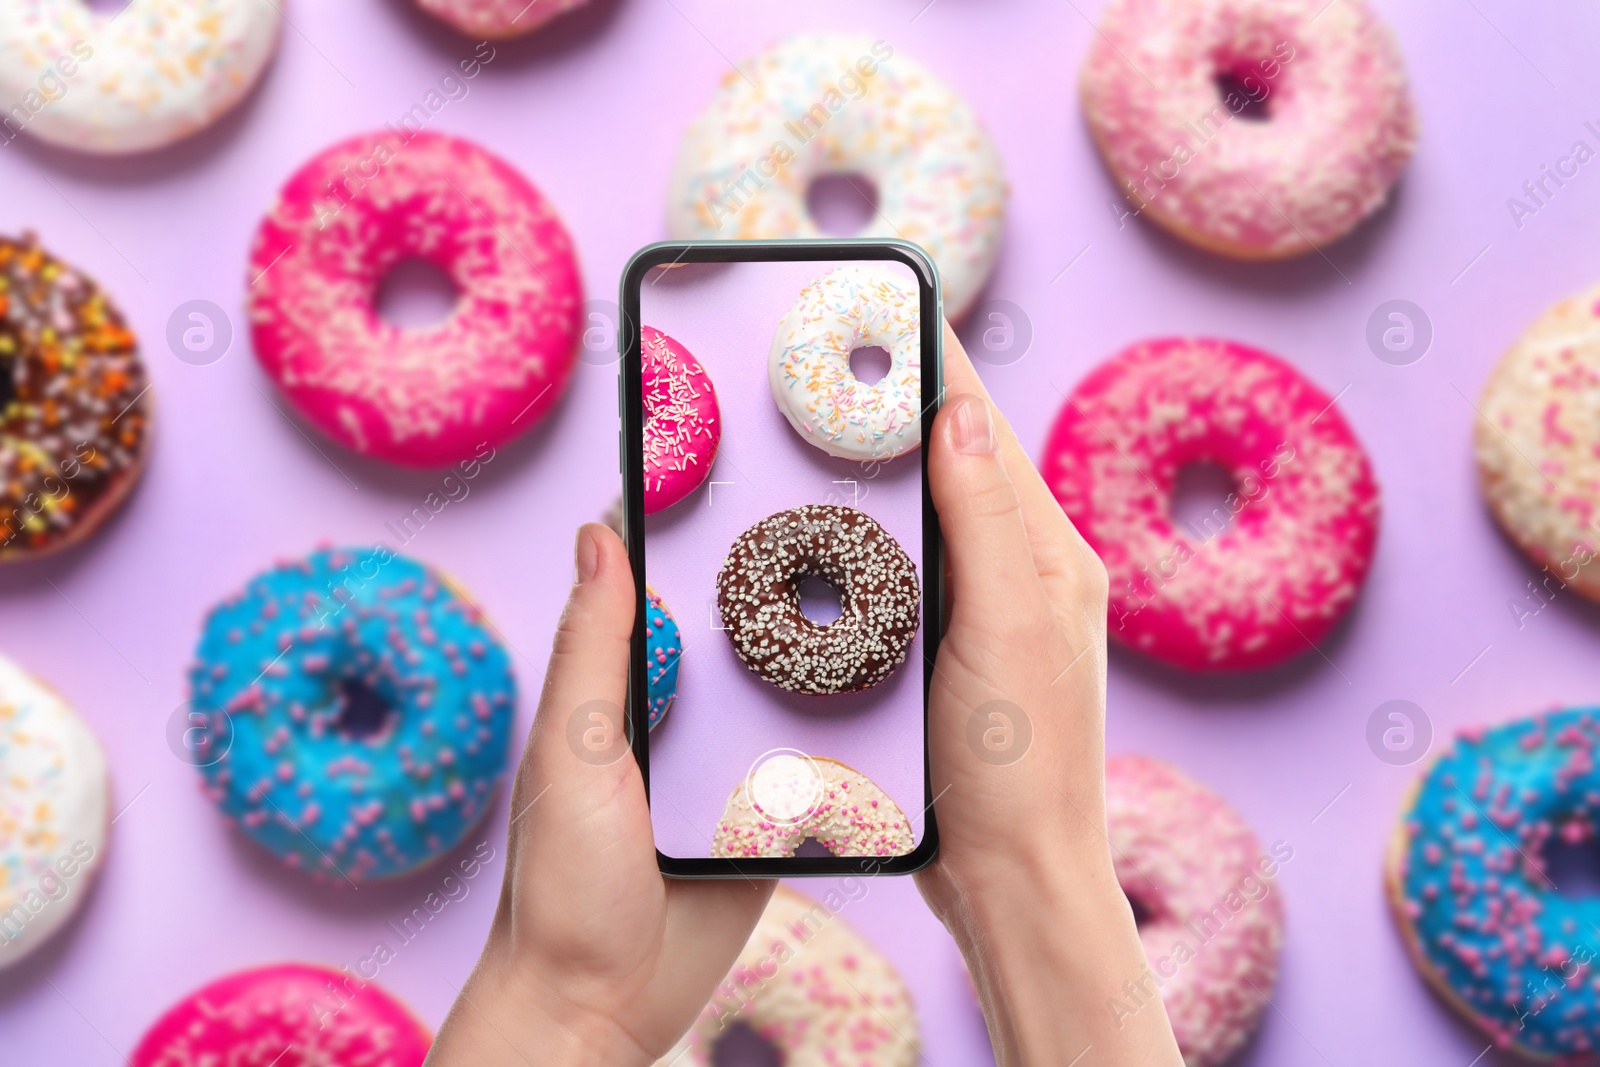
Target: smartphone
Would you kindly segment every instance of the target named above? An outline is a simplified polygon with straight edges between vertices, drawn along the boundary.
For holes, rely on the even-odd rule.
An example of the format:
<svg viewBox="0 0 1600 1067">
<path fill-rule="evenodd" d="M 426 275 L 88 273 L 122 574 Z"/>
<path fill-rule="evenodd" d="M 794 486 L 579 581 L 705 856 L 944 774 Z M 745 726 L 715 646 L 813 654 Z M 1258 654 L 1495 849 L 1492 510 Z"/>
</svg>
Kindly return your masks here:
<svg viewBox="0 0 1600 1067">
<path fill-rule="evenodd" d="M 646 784 L 660 870 L 681 877 L 773 877 L 914 872 L 938 852 L 927 753 L 927 711 L 942 618 L 943 567 L 939 529 L 927 483 L 925 441 L 942 398 L 942 307 L 937 273 L 925 251 L 907 241 L 792 240 L 654 244 L 634 255 L 621 280 L 619 343 L 623 522 L 639 593 L 629 681 L 628 738 Z"/>
</svg>

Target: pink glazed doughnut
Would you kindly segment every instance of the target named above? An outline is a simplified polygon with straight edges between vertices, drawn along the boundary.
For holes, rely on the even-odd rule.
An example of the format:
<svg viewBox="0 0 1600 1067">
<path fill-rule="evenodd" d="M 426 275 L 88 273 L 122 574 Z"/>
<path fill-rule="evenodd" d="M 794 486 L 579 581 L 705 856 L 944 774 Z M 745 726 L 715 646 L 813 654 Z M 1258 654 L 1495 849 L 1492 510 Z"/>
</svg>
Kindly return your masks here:
<svg viewBox="0 0 1600 1067">
<path fill-rule="evenodd" d="M 1109 631 L 1113 637 L 1162 661 L 1197 672 L 1262 668 L 1308 650 L 1322 640 L 1355 600 L 1376 551 L 1380 494 L 1365 452 L 1330 397 L 1285 362 L 1260 350 L 1216 339 L 1168 338 L 1137 343 L 1099 366 L 1075 388 L 1056 421 L 1044 454 L 1042 473 L 1067 515 L 1101 558 L 1110 576 Z M 1235 489 L 1210 515 L 1179 530 L 1170 509 L 1180 469 L 1207 462 L 1229 472 Z"/>
<path fill-rule="evenodd" d="M 257 233 L 252 251 L 248 303 L 256 354 L 263 367 L 306 420 L 353 451 L 405 466 L 434 467 L 456 463 L 528 429 L 556 404 L 576 358 L 582 293 L 572 241 L 550 204 L 514 167 L 479 146 L 458 138 L 390 129 L 341 142 L 310 160 L 288 181 Z M 407 258 L 430 261 L 450 277 L 460 293 L 454 312 L 440 324 L 422 328 L 399 327 L 378 317 L 373 301 L 388 270 Z"/>
<path fill-rule="evenodd" d="M 1257 1027 L 1275 983 L 1285 923 L 1283 905 L 1273 881 L 1294 850 L 1285 842 L 1276 842 L 1268 853 L 1238 813 L 1219 796 L 1164 763 L 1139 756 L 1116 756 L 1106 761 L 1107 828 L 1117 879 L 1140 917 L 1139 934 L 1149 966 L 1110 1000 L 1110 1011 L 1120 1025 L 1160 996 L 1187 1067 L 1217 1067 L 1239 1050 Z"/>
<path fill-rule="evenodd" d="M 1276 259 L 1303 254 L 1338 238 L 1382 206 L 1415 147 L 1417 124 L 1402 58 L 1387 28 L 1361 0 L 1115 0 L 1104 10 L 1081 77 L 1081 99 L 1096 144 L 1134 213 L 1142 213 L 1186 241 L 1221 254 L 1246 259 Z"/>
<path fill-rule="evenodd" d="M 646 420 L 643 433 L 645 478 L 644 513 L 657 513 L 683 500 L 708 477 L 716 457 L 721 435 L 720 411 L 715 390 L 703 365 L 679 341 L 649 326 L 642 326 L 642 399 Z"/>
<path fill-rule="evenodd" d="M 530 0 L 418 0 L 418 6 L 469 36 L 493 39 L 505 39 L 529 33 L 569 10 L 583 5 L 588 0 L 538 0 L 537 4 Z"/>
<path fill-rule="evenodd" d="M 310 965 L 284 964 L 236 972 L 215 981 L 178 1002 L 150 1027 L 129 1060 L 129 1067 L 188 1067 L 207 1063 L 233 1067 L 420 1067 L 432 1043 L 428 1031 L 404 1006 L 376 986 L 348 972 Z"/>
</svg>

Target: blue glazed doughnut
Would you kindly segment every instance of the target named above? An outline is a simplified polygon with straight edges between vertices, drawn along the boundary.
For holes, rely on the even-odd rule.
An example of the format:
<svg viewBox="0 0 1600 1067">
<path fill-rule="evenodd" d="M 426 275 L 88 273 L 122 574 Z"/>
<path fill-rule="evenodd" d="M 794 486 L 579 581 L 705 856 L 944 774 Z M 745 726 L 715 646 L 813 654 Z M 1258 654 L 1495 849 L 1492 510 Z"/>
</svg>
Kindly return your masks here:
<svg viewBox="0 0 1600 1067">
<path fill-rule="evenodd" d="M 1594 756 L 1600 741 L 1600 707 L 1555 711 L 1463 734 L 1444 750 L 1424 776 L 1390 844 L 1386 885 L 1394 915 L 1416 966 L 1443 998 L 1497 1044 L 1540 1059 L 1568 1062 L 1600 1050 L 1599 898 L 1562 896 L 1546 873 L 1546 847 L 1558 837 L 1572 844 L 1594 843 L 1600 810 L 1600 775 Z"/>
<path fill-rule="evenodd" d="M 682 652 L 680 630 L 667 606 L 653 588 L 647 586 L 646 636 L 647 640 L 649 713 L 648 728 L 652 731 L 662 721 L 674 702 L 677 686 L 679 662 Z"/>
<path fill-rule="evenodd" d="M 204 744 L 195 751 L 209 795 L 230 822 L 291 867 L 306 870 L 319 880 L 356 883 L 408 874 L 452 848 L 481 819 L 505 773 L 517 691 L 506 654 L 476 607 L 434 569 L 380 547 L 324 550 L 270 569 L 213 609 L 206 621 L 190 676 L 193 712 L 205 716 Z"/>
</svg>

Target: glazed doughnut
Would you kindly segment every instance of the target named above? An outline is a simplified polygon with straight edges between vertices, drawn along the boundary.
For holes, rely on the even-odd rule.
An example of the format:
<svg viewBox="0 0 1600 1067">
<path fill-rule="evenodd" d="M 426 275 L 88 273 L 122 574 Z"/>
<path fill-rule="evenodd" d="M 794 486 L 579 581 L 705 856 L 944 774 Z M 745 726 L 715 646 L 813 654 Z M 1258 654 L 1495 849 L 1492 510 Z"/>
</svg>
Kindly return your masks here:
<svg viewBox="0 0 1600 1067">
<path fill-rule="evenodd" d="M 1484 387 L 1479 405 L 1483 417 L 1474 424 L 1474 445 L 1482 491 L 1490 509 L 1509 537 L 1534 561 L 1585 596 L 1600 601 L 1600 534 L 1595 525 L 1600 488 L 1600 434 L 1593 425 L 1593 412 L 1600 403 L 1600 289 L 1600 285 L 1558 302 L 1533 323 L 1498 363 Z"/>
<path fill-rule="evenodd" d="M 707 478 L 714 464 L 721 435 L 721 416 L 714 387 L 701 362 L 676 340 L 649 326 L 643 326 L 641 351 L 643 408 L 646 420 L 643 433 L 644 469 L 644 508 L 646 515 L 662 511 L 688 496 Z"/>
<path fill-rule="evenodd" d="M 431 1035 L 407 1008 L 381 988 L 344 971 L 303 964 L 282 964 L 235 972 L 210 983 L 177 1002 L 146 1031 L 129 1061 L 129 1067 L 182 1067 L 225 1064 L 229 1067 L 421 1067 L 431 1044 Z"/>
<path fill-rule="evenodd" d="M 1168 338 L 1137 343 L 1102 364 L 1079 384 L 1058 417 L 1046 447 L 1041 470 L 1064 511 L 1102 559 L 1110 579 L 1109 632 L 1129 646 L 1189 671 L 1263 668 L 1313 647 L 1324 638 L 1355 600 L 1375 553 L 1379 514 L 1378 488 L 1365 452 L 1330 397 L 1286 363 L 1260 350 L 1215 339 Z M 1236 489 L 1210 517 L 1179 530 L 1169 505 L 1181 468 L 1208 461 L 1230 472 Z"/>
<path fill-rule="evenodd" d="M 277 46 L 281 17 L 276 0 L 134 0 L 114 14 L 98 12 L 84 0 L 16 0 L 0 5 L 0 100 L 12 110 L 0 116 L 0 137 L 9 142 L 22 130 L 42 140 L 75 150 L 109 154 L 132 153 L 168 145 L 210 125 L 244 99 L 264 71 Z"/>
<path fill-rule="evenodd" d="M 502 39 L 514 37 L 531 32 L 563 13 L 583 5 L 588 0 L 539 0 L 538 4 L 530 0 L 418 0 L 419 7 L 465 34 L 477 38 Z"/>
<path fill-rule="evenodd" d="M 913 1067 L 921 1060 L 918 1018 L 908 990 L 894 966 L 836 914 L 849 900 L 833 890 L 819 903 L 780 884 L 726 979 L 686 1035 L 655 1067 L 711 1067 L 717 1042 L 738 1022 L 746 1025 L 775 1045 L 784 1067 L 837 1067 L 844 1064 L 878 1067 Z"/>
<path fill-rule="evenodd" d="M 755 770 L 732 791 L 713 835 L 713 858 L 792 857 L 805 840 L 812 838 L 834 855 L 881 857 L 905 855 L 915 849 L 916 839 L 911 823 L 897 803 L 865 775 L 842 762 L 822 757 L 778 756 Z"/>
<path fill-rule="evenodd" d="M 1557 840 L 1593 846 L 1600 807 L 1600 779 L 1594 757 L 1600 734 L 1600 707 L 1555 711 L 1465 732 L 1438 755 L 1415 787 L 1391 839 L 1386 866 L 1386 886 L 1392 912 L 1415 966 L 1437 994 L 1498 1045 L 1546 1062 L 1588 1062 L 1600 1044 L 1600 990 L 1595 983 L 1593 937 L 1600 906 L 1592 895 L 1564 897 L 1546 874 L 1546 848 Z"/>
<path fill-rule="evenodd" d="M 671 708 L 676 695 L 680 659 L 683 651 L 680 630 L 668 607 L 654 589 L 646 586 L 647 604 L 645 632 L 647 642 L 648 674 L 648 698 L 649 706 L 648 729 L 653 731 Z"/>
<path fill-rule="evenodd" d="M 314 157 L 289 180 L 255 236 L 250 265 L 249 309 L 256 355 L 303 417 L 347 448 L 398 464 L 421 467 L 449 465 L 528 429 L 556 404 L 576 358 L 582 288 L 569 235 L 544 197 L 514 167 L 469 141 L 426 132 L 406 136 L 389 131 L 350 138 Z M 447 273 L 461 293 L 455 310 L 443 323 L 419 329 L 395 326 L 378 317 L 373 305 L 378 286 L 389 270 L 404 259 L 426 259 Z"/>
<path fill-rule="evenodd" d="M 1168 765 L 1142 756 L 1115 756 L 1106 762 L 1107 830 L 1119 884 L 1144 918 L 1138 929 L 1149 967 L 1133 984 L 1137 997 L 1124 990 L 1110 1004 L 1119 1024 L 1160 994 L 1187 1067 L 1217 1067 L 1238 1052 L 1258 1026 L 1276 979 L 1285 921 L 1282 903 L 1272 884 L 1282 863 L 1293 857 L 1293 847 L 1278 841 L 1269 855 L 1238 813 L 1219 796 Z"/>
<path fill-rule="evenodd" d="M 0 560 L 38 557 L 86 539 L 118 508 L 144 467 L 150 414 L 149 382 L 134 338 L 120 313 L 91 279 L 44 251 L 30 236 L 19 242 L 0 237 Z"/>
<path fill-rule="evenodd" d="M 779 325 L 769 356 L 769 378 L 773 396 L 781 412 L 804 440 L 832 456 L 864 462 L 888 460 L 919 447 L 921 428 L 921 372 L 920 295 L 916 288 L 885 265 L 852 264 L 838 267 L 807 285 Z M 853 376 L 849 356 L 856 349 L 881 345 L 890 354 L 891 368 L 880 382 L 866 383 Z"/>
<path fill-rule="evenodd" d="M 20 962 L 62 929 L 87 899 L 91 881 L 99 871 L 109 835 L 110 782 L 107 762 L 100 744 L 86 723 L 54 692 L 9 660 L 0 656 L 0 900 L 0 972 Z"/>
<path fill-rule="evenodd" d="M 823 237 L 806 210 L 807 190 L 814 179 L 831 174 L 862 174 L 877 186 L 875 219 L 859 237 L 880 239 L 901 238 L 922 246 L 938 266 L 947 316 L 955 321 L 966 312 L 990 274 L 998 254 L 1008 192 L 998 152 L 968 103 L 931 73 L 884 42 L 854 35 L 795 36 L 753 58 L 724 83 L 708 108 L 691 125 L 680 148 L 668 193 L 668 229 L 679 240 Z"/>
<path fill-rule="evenodd" d="M 1247 259 L 1274 259 L 1299 255 L 1339 238 L 1381 207 L 1412 154 L 1418 131 L 1402 58 L 1389 32 L 1363 0 L 1326 4 L 1321 0 L 1115 0 L 1105 8 L 1083 69 L 1080 96 L 1098 149 L 1131 206 L 1186 241 L 1221 254 Z"/>
<path fill-rule="evenodd" d="M 409 874 L 455 846 L 482 817 L 504 777 L 516 692 L 507 654 L 476 606 L 437 572 L 380 546 L 366 549 L 324 550 L 272 568 L 211 610 L 190 672 L 192 711 L 208 718 L 208 749 L 199 753 L 207 793 L 231 823 L 292 868 L 307 870 L 320 881 L 355 883 Z"/>
<path fill-rule="evenodd" d="M 722 624 L 740 660 L 759 677 L 787 691 L 810 694 L 835 694 L 866 689 L 886 679 L 903 660 L 919 625 L 921 594 L 917 568 L 892 536 L 870 516 L 849 507 L 813 504 L 772 515 L 747 529 L 730 548 L 716 581 Z M 801 613 L 798 588 L 801 578 L 816 575 L 838 590 L 842 615 L 826 626 L 812 622 Z"/>
</svg>

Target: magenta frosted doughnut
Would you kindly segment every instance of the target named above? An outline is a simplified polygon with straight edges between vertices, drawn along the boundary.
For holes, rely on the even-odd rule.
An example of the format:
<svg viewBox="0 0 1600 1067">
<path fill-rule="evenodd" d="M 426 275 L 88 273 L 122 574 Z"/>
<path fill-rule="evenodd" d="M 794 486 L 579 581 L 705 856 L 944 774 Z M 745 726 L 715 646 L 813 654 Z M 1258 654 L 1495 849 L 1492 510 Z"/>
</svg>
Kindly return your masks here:
<svg viewBox="0 0 1600 1067">
<path fill-rule="evenodd" d="M 715 389 L 703 365 L 679 341 L 649 326 L 642 326 L 642 400 L 646 419 L 643 434 L 645 480 L 644 513 L 657 513 L 684 499 L 706 479 L 714 463 L 721 435 L 721 417 Z"/>
<path fill-rule="evenodd" d="M 417 0 L 419 7 L 469 36 L 493 39 L 511 38 L 531 32 L 567 11 L 583 5 L 587 0 L 496 0 Z"/>
<path fill-rule="evenodd" d="M 290 178 L 255 236 L 249 271 L 249 311 L 256 354 L 263 367 L 305 419 L 349 449 L 394 463 L 418 467 L 442 466 L 469 458 L 532 427 L 557 403 L 575 361 L 582 287 L 570 237 L 550 204 L 514 167 L 472 142 L 436 134 L 383 132 L 357 136 L 316 155 Z M 380 318 L 373 307 L 378 287 L 390 269 L 406 259 L 427 260 L 445 272 L 459 291 L 457 306 L 443 322 L 423 328 L 399 327 Z"/>
<path fill-rule="evenodd" d="M 226 1065 L 230 1067 L 281 1067 L 317 1065 L 328 1067 L 421 1067 L 432 1041 L 428 1031 L 405 1006 L 377 986 L 348 971 L 312 965 L 283 964 L 238 971 L 214 981 L 178 1001 L 148 1029 L 128 1062 L 130 1067 L 178 1067 L 182 1065 Z"/>
<path fill-rule="evenodd" d="M 1274 880 L 1294 851 L 1286 842 L 1276 842 L 1268 853 L 1236 810 L 1215 793 L 1162 762 L 1138 756 L 1116 756 L 1106 763 L 1107 832 L 1118 882 L 1141 916 L 1139 933 L 1149 968 L 1110 1000 L 1110 1010 L 1120 1025 L 1160 996 L 1187 1067 L 1216 1067 L 1237 1052 L 1257 1028 L 1276 980 L 1285 922 L 1283 904 Z"/>
<path fill-rule="evenodd" d="M 1415 147 L 1417 124 L 1402 58 L 1388 30 L 1363 0 L 1113 0 L 1103 12 L 1081 76 L 1081 98 L 1096 144 L 1132 209 L 1193 244 L 1241 259 L 1273 259 L 1299 255 L 1338 238 L 1382 206 Z"/>
<path fill-rule="evenodd" d="M 1137 343 L 1098 366 L 1076 387 L 1055 423 L 1040 467 L 1065 512 L 1103 561 L 1110 579 L 1109 632 L 1115 639 L 1161 660 L 1192 671 L 1262 668 L 1306 651 L 1322 640 L 1355 601 L 1376 549 L 1380 495 L 1367 455 L 1330 396 L 1282 360 L 1257 349 L 1216 339 L 1165 338 Z M 1233 491 L 1209 516 L 1176 526 L 1170 505 L 1181 468 L 1212 462 L 1232 475 Z"/>
</svg>

